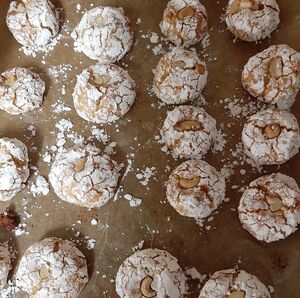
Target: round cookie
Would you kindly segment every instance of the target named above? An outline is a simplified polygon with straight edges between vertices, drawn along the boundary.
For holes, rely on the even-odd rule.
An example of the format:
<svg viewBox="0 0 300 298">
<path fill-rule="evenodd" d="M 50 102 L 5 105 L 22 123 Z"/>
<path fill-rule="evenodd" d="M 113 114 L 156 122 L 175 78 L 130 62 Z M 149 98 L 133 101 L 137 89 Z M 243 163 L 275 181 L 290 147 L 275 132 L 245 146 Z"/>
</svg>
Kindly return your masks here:
<svg viewBox="0 0 300 298">
<path fill-rule="evenodd" d="M 135 253 L 126 259 L 120 267 L 116 276 L 116 290 L 119 296 L 123 298 L 142 298 L 162 297 L 183 298 L 187 290 L 186 281 L 186 277 L 179 265 L 176 258 L 166 251 L 157 249 L 145 249 Z"/>
<path fill-rule="evenodd" d="M 11 266 L 11 261 L 9 249 L 7 243 L 6 243 L 1 244 L 0 242 L 0 291 L 6 286 L 7 282 L 8 274 L 12 267 Z"/>
<path fill-rule="evenodd" d="M 154 71 L 154 91 L 157 97 L 167 104 L 182 104 L 195 99 L 200 95 L 207 82 L 207 78 L 208 74 L 206 64 L 200 60 L 196 53 L 179 48 L 174 48 L 173 50 L 162 57 Z"/>
<path fill-rule="evenodd" d="M 0 108 L 10 114 L 15 115 L 22 114 L 40 107 L 43 101 L 43 97 L 45 89 L 45 84 L 39 75 L 26 68 L 17 67 L 7 70 L 0 75 Z"/>
<path fill-rule="evenodd" d="M 225 20 L 228 28 L 231 33 L 242 40 L 251 42 L 261 40 L 271 35 L 271 34 L 278 26 L 280 22 L 279 15 L 280 10 L 277 4 L 276 0 L 230 0 L 228 4 L 225 16 Z"/>
<path fill-rule="evenodd" d="M 264 284 L 255 276 L 248 273 L 243 270 L 233 269 L 228 269 L 215 272 L 205 284 L 201 290 L 199 298 L 252 298 L 272 298 L 268 290 Z"/>
<path fill-rule="evenodd" d="M 242 72 L 242 84 L 245 90 L 258 99 L 263 102 L 274 105 L 281 109 L 289 109 L 293 104 L 300 87 L 300 54 L 286 45 L 281 45 L 274 45 L 257 54 L 249 59 Z"/>
<path fill-rule="evenodd" d="M 238 209 L 240 220 L 244 228 L 258 240 L 268 242 L 278 241 L 287 237 L 297 230 L 297 226 L 300 220 L 300 190 L 295 180 L 290 177 L 280 173 L 277 173 L 261 177 L 251 182 L 248 189 L 243 194 L 240 201 Z"/>
<path fill-rule="evenodd" d="M 35 243 L 28 248 L 20 260 L 16 275 L 16 282 L 17 286 L 34 298 L 42 297 L 55 298 L 63 298 L 64 297 L 73 298 L 77 297 L 88 281 L 88 276 L 87 265 L 85 257 L 79 249 L 70 241 L 58 238 L 50 237 Z"/>
<path fill-rule="evenodd" d="M 204 109 L 194 106 L 178 106 L 173 111 L 169 111 L 160 132 L 162 138 L 162 142 L 164 142 L 172 153 L 174 158 L 190 158 L 201 159 L 208 151 L 216 135 L 216 120 L 206 113 Z"/>
<path fill-rule="evenodd" d="M 49 175 L 49 180 L 57 196 L 64 201 L 83 207 L 92 208 L 99 208 L 104 205 L 107 201 L 113 197 L 117 188 L 119 173 L 119 168 L 116 162 L 112 160 L 109 156 L 101 152 L 101 150 L 91 145 L 84 146 L 77 146 L 63 151 L 57 155 L 51 168 Z"/>
<path fill-rule="evenodd" d="M 0 138 L 0 201 L 7 201 L 11 199 L 20 191 L 25 187 L 25 183 L 29 176 L 28 158 L 27 147 L 22 142 L 17 139 L 9 138 Z"/>
<path fill-rule="evenodd" d="M 75 40 L 74 45 L 76 51 L 82 52 L 91 59 L 104 63 L 113 63 L 122 59 L 125 54 L 130 50 L 133 42 L 133 34 L 130 25 L 129 19 L 125 16 L 122 8 L 100 6 L 86 12 L 83 16 L 80 22 L 70 36 Z"/>
<path fill-rule="evenodd" d="M 103 65 L 99 63 L 86 69 L 77 77 L 77 81 L 73 95 L 74 103 L 75 108 L 79 116 L 88 121 L 100 124 L 101 123 L 108 123 L 117 120 L 125 115 L 129 110 L 134 102 L 136 96 L 135 87 L 135 83 L 129 75 L 127 71 L 116 65 L 112 64 Z"/>
<path fill-rule="evenodd" d="M 204 161 L 200 160 L 189 160 L 181 164 L 172 172 L 166 185 L 166 195 L 169 202 L 174 209 L 181 215 L 198 219 L 202 219 L 207 217 L 221 204 L 225 197 L 225 182 L 224 178 L 220 176 L 216 169 Z"/>
<path fill-rule="evenodd" d="M 178 46 L 188 47 L 196 44 L 203 38 L 207 31 L 207 13 L 205 7 L 197 0 L 172 0 L 167 3 L 166 8 L 164 12 L 162 22 L 160 23 L 160 27 L 162 32 L 167 38 L 171 42 Z"/>
<path fill-rule="evenodd" d="M 296 117 L 288 111 L 284 111 L 268 109 L 257 113 L 251 116 L 244 126 L 242 133 L 242 141 L 244 145 L 245 153 L 255 161 L 258 165 L 266 165 L 281 164 L 289 160 L 299 152 L 300 142 L 300 135 L 298 123 Z"/>
<path fill-rule="evenodd" d="M 23 0 L 19 1 L 11 1 L 6 20 L 7 25 L 17 42 L 24 46 L 30 47 L 39 46 L 43 46 L 49 43 L 59 32 L 59 26 L 58 13 L 50 0 Z"/>
</svg>

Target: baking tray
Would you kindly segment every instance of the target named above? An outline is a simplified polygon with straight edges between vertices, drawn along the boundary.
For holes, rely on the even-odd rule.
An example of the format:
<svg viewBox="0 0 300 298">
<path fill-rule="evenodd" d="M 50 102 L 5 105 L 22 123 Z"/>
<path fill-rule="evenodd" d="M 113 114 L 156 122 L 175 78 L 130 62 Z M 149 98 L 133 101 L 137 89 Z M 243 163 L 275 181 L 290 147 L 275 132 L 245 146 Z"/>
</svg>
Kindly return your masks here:
<svg viewBox="0 0 300 298">
<path fill-rule="evenodd" d="M 300 236 L 299 231 L 279 242 L 267 244 L 257 241 L 241 227 L 236 210 L 241 193 L 231 189 L 232 185 L 247 186 L 250 181 L 263 174 L 279 170 L 294 177 L 300 184 L 300 154 L 280 167 L 264 167 L 261 173 L 247 165 L 237 166 L 227 185 L 227 197 L 231 199 L 221 206 L 210 222 L 201 227 L 193 220 L 181 216 L 166 202 L 164 183 L 173 168 L 180 163 L 161 151 L 161 146 L 155 139 L 169 107 L 159 106 L 157 98 L 148 91 L 152 80 L 152 70 L 160 57 L 154 55 L 151 49 L 156 45 L 141 36 L 150 32 L 160 33 L 159 25 L 167 0 L 136 0 L 104 1 L 78 0 L 74 1 L 62 0 L 53 2 L 63 9 L 61 15 L 67 30 L 71 31 L 79 21 L 84 10 L 99 5 L 122 6 L 132 21 L 135 34 L 135 45 L 122 61 L 137 84 L 137 100 L 127 116 L 114 124 L 103 126 L 113 141 L 118 143 L 113 158 L 119 162 L 128 163 L 128 154 L 134 153 L 132 168 L 121 183 L 125 192 L 142 199 L 142 204 L 134 209 L 120 194 L 118 201 L 111 201 L 100 209 L 92 210 L 77 207 L 59 200 L 52 191 L 46 196 L 33 197 L 26 188 L 8 203 L 0 203 L 0 212 L 10 205 L 20 216 L 21 223 L 26 223 L 27 234 L 12 238 L 1 229 L 1 241 L 11 238 L 10 242 L 21 256 L 30 244 L 47 236 L 55 236 L 74 240 L 87 257 L 90 280 L 79 297 L 117 297 L 114 280 L 118 267 L 140 241 L 144 240 L 144 248 L 153 247 L 167 250 L 176 257 L 183 268 L 195 267 L 201 274 L 208 274 L 220 270 L 237 266 L 255 275 L 267 285 L 272 285 L 275 290 L 274 297 L 299 297 L 298 282 L 300 278 Z M 41 111 L 31 112 L 21 117 L 8 115 L 1 110 L 0 136 L 18 137 L 29 147 L 30 163 L 38 168 L 42 175 L 47 176 L 50 166 L 41 159 L 48 146 L 54 145 L 58 131 L 55 125 L 61 118 L 70 119 L 74 125 L 73 130 L 86 137 L 90 136 L 92 125 L 77 116 L 72 105 L 72 94 L 77 74 L 94 62 L 73 50 L 73 42 L 65 30 L 59 44 L 44 59 L 41 54 L 35 58 L 24 55 L 6 27 L 5 17 L 10 1 L 2 0 L 0 4 L 0 72 L 15 66 L 32 67 L 47 83 L 46 97 Z M 245 119 L 233 119 L 225 110 L 224 98 L 243 98 L 246 103 L 252 100 L 242 90 L 240 78 L 242 68 L 249 57 L 273 44 L 284 43 L 300 51 L 300 4 L 299 0 L 278 1 L 281 11 L 281 23 L 270 39 L 257 43 L 234 41 L 221 19 L 227 1 L 201 0 L 208 10 L 210 43 L 203 52 L 201 45 L 195 47 L 208 64 L 209 80 L 204 92 L 206 103 L 205 108 L 223 127 L 227 142 L 224 151 L 216 153 L 210 152 L 204 159 L 218 169 L 235 160 L 230 154 L 240 140 L 241 129 Z M 53 83 L 47 72 L 50 66 L 69 64 L 73 66 L 66 79 L 59 77 L 60 83 Z M 156 173 L 145 187 L 136 177 L 137 169 L 148 167 L 156 167 Z M 52 106 L 60 97 L 72 108 L 71 112 L 54 114 Z M 199 297 L 199 280 L 190 281 L 190 297 Z M 94 249 L 88 251 L 85 236 L 96 240 Z M 299 97 L 292 110 L 300 121 L 300 102 Z M 36 128 L 36 136 L 32 136 L 28 129 L 31 124 Z M 98 218 L 98 226 L 91 226 L 91 218 Z M 65 84 L 66 94 L 61 94 L 61 86 Z M 245 175 L 240 174 L 241 169 L 247 170 Z M 30 182 L 35 179 L 32 171 Z M 138 18 L 143 22 L 135 24 Z M 80 237 L 74 236 L 80 230 Z M 15 269 L 18 258 L 13 263 Z"/>
</svg>

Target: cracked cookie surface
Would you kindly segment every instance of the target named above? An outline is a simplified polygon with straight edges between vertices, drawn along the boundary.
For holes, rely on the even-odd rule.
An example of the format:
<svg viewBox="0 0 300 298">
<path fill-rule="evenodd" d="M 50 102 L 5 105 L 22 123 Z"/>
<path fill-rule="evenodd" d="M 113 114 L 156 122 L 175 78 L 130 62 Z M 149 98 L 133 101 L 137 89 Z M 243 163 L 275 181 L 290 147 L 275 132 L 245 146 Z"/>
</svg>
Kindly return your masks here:
<svg viewBox="0 0 300 298">
<path fill-rule="evenodd" d="M 252 115 L 244 126 L 242 133 L 242 141 L 244 145 L 245 153 L 255 161 L 258 165 L 264 165 L 281 164 L 289 160 L 299 152 L 300 142 L 300 135 L 298 123 L 296 118 L 291 112 L 269 109 L 268 110 L 262 111 Z"/>
<path fill-rule="evenodd" d="M 295 180 L 289 176 L 279 173 L 275 173 L 270 175 L 261 177 L 251 182 L 248 188 L 243 194 L 240 201 L 238 209 L 240 220 L 244 228 L 258 240 L 267 242 L 271 242 L 286 238 L 295 231 L 300 220 L 300 190 Z"/>
<path fill-rule="evenodd" d="M 188 47 L 194 45 L 200 41 L 203 38 L 207 31 L 207 12 L 204 6 L 197 0 L 172 0 L 167 3 L 166 8 L 164 12 L 162 22 L 160 23 L 160 27 L 162 32 L 167 38 L 171 42 L 178 46 L 183 45 L 181 46 Z"/>
<path fill-rule="evenodd" d="M 22 114 L 31 111 L 40 107 L 43 101 L 43 97 L 45 89 L 45 84 L 39 75 L 26 68 L 17 67 L 4 71 L 0 76 L 0 108 L 10 114 L 15 115 Z"/>
<path fill-rule="evenodd" d="M 174 209 L 181 215 L 198 219 L 202 219 L 207 217 L 221 204 L 225 197 L 225 182 L 224 178 L 220 176 L 216 169 L 204 161 L 200 160 L 189 160 L 181 164 L 172 172 L 166 185 L 166 195 L 169 202 Z"/>
<path fill-rule="evenodd" d="M 172 153 L 174 158 L 190 158 L 201 159 L 208 151 L 216 135 L 216 120 L 206 113 L 204 109 L 194 106 L 183 106 L 185 105 L 176 107 L 173 111 L 169 111 L 160 132 L 162 138 L 162 142 L 164 142 Z"/>
<path fill-rule="evenodd" d="M 271 295 L 266 287 L 257 277 L 242 270 L 234 269 L 228 269 L 226 270 L 222 270 L 215 272 L 205 284 L 201 290 L 199 298 L 259 298 L 271 298 Z"/>
<path fill-rule="evenodd" d="M 228 28 L 231 33 L 242 40 L 251 42 L 261 40 L 271 35 L 271 34 L 278 26 L 280 22 L 279 15 L 280 10 L 277 4 L 276 0 L 230 0 L 227 7 L 225 16 L 225 20 Z"/>
<path fill-rule="evenodd" d="M 21 257 L 16 274 L 16 280 L 17 286 L 34 298 L 42 298 L 46 297 L 51 298 L 74 298 L 78 296 L 80 292 L 88 281 L 88 276 L 87 265 L 85 257 L 79 249 L 70 241 L 57 238 L 51 237 L 42 240 L 33 244 L 26 250 L 24 255 Z"/>
<path fill-rule="evenodd" d="M 6 20 L 7 25 L 17 42 L 24 46 L 30 47 L 37 46 L 42 46 L 47 44 L 59 33 L 59 25 L 58 14 L 53 4 L 48 0 L 24 0 L 20 1 L 11 1 Z"/>
<path fill-rule="evenodd" d="M 0 243 L 0 290 L 6 286 L 7 282 L 8 274 L 12 267 L 11 264 L 10 252 L 9 251 L 8 243 Z"/>
<path fill-rule="evenodd" d="M 207 78 L 208 74 L 206 64 L 200 60 L 196 53 L 178 48 L 174 48 L 173 50 L 162 57 L 154 71 L 154 91 L 157 97 L 167 104 L 181 104 L 196 99 L 201 93 L 207 82 Z"/>
<path fill-rule="evenodd" d="M 69 149 L 65 149 L 57 155 L 52 165 L 49 175 L 50 182 L 57 196 L 61 199 L 68 202 L 82 207 L 93 208 L 99 208 L 109 201 L 113 197 L 117 188 L 119 173 L 119 167 L 116 162 L 112 160 L 109 156 L 105 154 L 99 149 L 89 144 L 85 146 L 77 146 Z"/>
<path fill-rule="evenodd" d="M 125 16 L 122 8 L 100 6 L 86 12 L 77 26 L 71 35 L 74 40 L 75 51 L 82 52 L 91 59 L 104 63 L 113 63 L 122 59 L 125 54 L 130 50 L 133 42 L 133 34 L 130 25 L 129 19 Z"/>
<path fill-rule="evenodd" d="M 25 183 L 29 176 L 28 158 L 27 147 L 22 142 L 17 139 L 9 138 L 0 138 L 0 201 L 7 201 L 11 199 L 20 191 L 25 187 Z"/>
<path fill-rule="evenodd" d="M 280 45 L 274 45 L 255 55 L 249 59 L 242 72 L 242 84 L 245 90 L 258 99 L 263 102 L 274 105 L 281 109 L 287 109 L 292 106 L 299 91 L 300 87 L 300 53 L 286 45 L 282 44 Z"/>
<path fill-rule="evenodd" d="M 135 87 L 135 83 L 129 75 L 127 71 L 116 65 L 112 64 L 103 65 L 98 63 L 86 69 L 77 77 L 77 81 L 73 95 L 74 103 L 75 108 L 79 116 L 88 121 L 96 123 L 107 123 L 117 120 L 125 115 L 129 110 L 133 104 L 136 96 Z"/>
<path fill-rule="evenodd" d="M 116 290 L 119 296 L 123 298 L 151 298 L 149 297 L 165 298 L 169 297 L 176 298 L 182 298 L 186 292 L 186 276 L 178 264 L 177 259 L 165 250 L 153 249 L 145 249 L 135 253 L 126 259 L 119 269 L 116 278 Z"/>
</svg>

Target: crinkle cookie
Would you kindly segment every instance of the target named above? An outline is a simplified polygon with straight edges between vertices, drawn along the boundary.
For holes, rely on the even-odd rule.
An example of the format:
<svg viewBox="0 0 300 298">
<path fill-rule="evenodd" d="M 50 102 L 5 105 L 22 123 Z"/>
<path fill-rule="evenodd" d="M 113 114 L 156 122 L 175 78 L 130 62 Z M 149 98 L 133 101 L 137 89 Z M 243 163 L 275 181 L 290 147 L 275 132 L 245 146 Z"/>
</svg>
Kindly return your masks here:
<svg viewBox="0 0 300 298">
<path fill-rule="evenodd" d="M 19 43 L 24 46 L 30 47 L 47 45 L 59 32 L 59 26 L 58 13 L 55 9 L 54 5 L 48 0 L 22 0 L 20 1 L 11 1 L 6 20 L 9 29 L 17 41 Z"/>
<path fill-rule="evenodd" d="M 25 183 L 29 176 L 28 158 L 27 147 L 22 142 L 17 139 L 11 138 L 0 138 L 0 201 L 7 201 L 11 199 L 20 191 L 25 187 Z"/>
<path fill-rule="evenodd" d="M 6 286 L 7 282 L 8 274 L 12 267 L 11 266 L 11 261 L 9 249 L 7 243 L 6 243 L 1 244 L 0 242 L 0 291 Z"/>
<path fill-rule="evenodd" d="M 268 109 L 269 110 L 262 111 L 252 115 L 244 126 L 242 133 L 242 141 L 244 145 L 245 153 L 254 160 L 257 164 L 262 165 L 282 164 L 290 159 L 299 152 L 300 142 L 300 135 L 298 123 L 296 117 L 288 111 L 284 111 Z"/>
<path fill-rule="evenodd" d="M 248 273 L 243 270 L 233 269 L 228 269 L 215 272 L 205 284 L 202 289 L 200 293 L 199 298 L 272 298 L 268 290 L 264 284 L 255 276 Z"/>
<path fill-rule="evenodd" d="M 276 0 L 230 0 L 227 7 L 225 18 L 226 23 L 228 28 L 234 35 L 242 40 L 251 42 L 261 40 L 271 35 L 272 32 L 276 29 L 280 22 L 279 15 L 280 10 L 277 4 Z"/>
<path fill-rule="evenodd" d="M 208 151 L 216 135 L 216 120 L 206 113 L 204 109 L 194 106 L 179 106 L 168 113 L 160 133 L 163 141 L 171 151 L 174 158 L 190 158 L 201 159 Z"/>
<path fill-rule="evenodd" d="M 266 103 L 274 105 L 281 109 L 289 109 L 293 104 L 300 87 L 300 54 L 286 45 L 274 45 L 250 58 L 244 68 L 242 75 L 242 84 L 245 90 L 258 99 Z"/>
<path fill-rule="evenodd" d="M 248 189 L 242 195 L 238 209 L 240 220 L 244 228 L 258 240 L 268 242 L 278 241 L 287 237 L 297 230 L 297 226 L 300 220 L 300 190 L 295 180 L 290 177 L 280 173 L 277 173 L 261 177 L 251 182 Z"/>
<path fill-rule="evenodd" d="M 112 64 L 103 65 L 98 63 L 84 70 L 77 78 L 77 83 L 73 94 L 74 104 L 76 110 L 79 116 L 88 121 L 96 123 L 106 123 L 114 121 L 124 116 L 129 110 L 134 102 L 136 96 L 135 87 L 135 83 L 129 75 L 127 71 L 116 65 Z"/>
<path fill-rule="evenodd" d="M 65 149 L 57 155 L 51 168 L 49 175 L 50 182 L 55 192 L 59 198 L 70 203 L 83 207 L 92 208 L 99 208 L 105 204 L 110 199 L 114 196 L 117 187 L 119 175 L 119 167 L 115 161 L 105 154 L 101 152 L 101 150 L 91 145 L 87 145 L 85 146 L 77 146 L 69 149 Z"/>
<path fill-rule="evenodd" d="M 74 40 L 75 40 L 74 45 L 76 51 L 82 52 L 91 59 L 104 63 L 113 63 L 122 59 L 125 54 L 130 50 L 133 42 L 133 34 L 130 25 L 130 21 L 124 14 L 123 8 L 107 7 L 100 6 L 86 12 L 77 26 L 71 35 Z"/>
<path fill-rule="evenodd" d="M 145 249 L 135 253 L 126 259 L 119 269 L 116 278 L 116 290 L 119 296 L 123 298 L 151 298 L 153 297 L 162 298 L 166 297 L 179 298 L 183 297 L 186 292 L 186 276 L 178 264 L 177 259 L 165 250 L 153 249 Z"/>
<path fill-rule="evenodd" d="M 70 241 L 58 238 L 50 237 L 35 243 L 28 248 L 20 260 L 16 275 L 16 282 L 17 286 L 34 298 L 73 298 L 77 297 L 88 281 L 88 276 L 87 265 L 85 257 L 79 249 Z"/>
<path fill-rule="evenodd" d="M 203 219 L 210 215 L 221 204 L 225 197 L 225 182 L 224 178 L 220 176 L 216 169 L 204 161 L 200 160 L 189 160 L 181 164 L 172 172 L 166 185 L 166 195 L 169 202 L 174 209 L 181 215 L 198 219 Z"/>
<path fill-rule="evenodd" d="M 207 82 L 207 78 L 208 74 L 206 64 L 200 60 L 196 53 L 178 48 L 174 48 L 173 50 L 161 58 L 154 72 L 154 91 L 157 97 L 167 104 L 181 104 L 196 99 L 201 93 Z"/>
<path fill-rule="evenodd" d="M 0 74 L 0 108 L 10 114 L 15 115 L 22 114 L 40 107 L 43 101 L 43 97 L 45 89 L 45 84 L 39 75 L 26 68 L 17 67 L 8 70 Z"/>
<path fill-rule="evenodd" d="M 164 12 L 162 22 L 160 23 L 160 27 L 162 32 L 167 38 L 171 42 L 178 46 L 182 45 L 183 46 L 188 47 L 196 44 L 203 38 L 207 31 L 207 12 L 204 6 L 197 0 L 172 0 L 167 3 L 167 6 Z"/>
</svg>

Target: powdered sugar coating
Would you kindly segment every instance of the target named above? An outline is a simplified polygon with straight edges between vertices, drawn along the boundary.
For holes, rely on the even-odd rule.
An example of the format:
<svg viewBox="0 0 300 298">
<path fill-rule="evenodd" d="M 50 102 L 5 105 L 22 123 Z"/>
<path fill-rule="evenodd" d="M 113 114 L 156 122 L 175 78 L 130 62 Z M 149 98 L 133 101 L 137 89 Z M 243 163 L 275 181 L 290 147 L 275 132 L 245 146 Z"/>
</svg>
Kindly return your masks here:
<svg viewBox="0 0 300 298">
<path fill-rule="evenodd" d="M 1 244 L 0 242 L 0 291 L 4 288 L 7 282 L 8 275 L 10 270 L 11 270 L 11 261 L 9 249 L 7 243 L 6 243 Z"/>
<path fill-rule="evenodd" d="M 45 89 L 45 84 L 39 75 L 28 69 L 19 67 L 10 69 L 0 74 L 0 109 L 4 110 L 10 114 L 15 115 L 22 114 L 40 107 L 43 101 L 43 97 Z"/>
<path fill-rule="evenodd" d="M 178 48 L 174 48 L 173 50 L 161 58 L 154 72 L 154 91 L 157 97 L 161 99 L 164 103 L 171 104 L 181 104 L 196 99 L 201 93 L 207 82 L 207 78 L 208 74 L 206 64 L 200 60 L 196 53 Z"/>
<path fill-rule="evenodd" d="M 156 293 L 155 297 L 160 298 L 168 297 L 177 298 L 183 297 L 186 291 L 186 277 L 179 265 L 176 258 L 166 251 L 157 249 L 145 249 L 135 253 L 124 261 L 124 262 L 120 267 L 116 276 L 116 290 L 119 296 L 123 298 L 134 298 L 147 297 L 142 295 L 141 288 L 142 281 L 147 277 L 151 277 L 153 280 L 151 284 L 151 290 L 155 291 Z"/>
<path fill-rule="evenodd" d="M 47 45 L 59 32 L 59 24 L 58 15 L 53 4 L 48 0 L 23 0 L 21 1 L 11 1 L 6 20 L 9 29 L 16 39 L 21 45 L 30 47 Z"/>
<path fill-rule="evenodd" d="M 295 180 L 290 177 L 280 173 L 276 173 L 267 176 L 263 176 L 251 182 L 248 189 L 243 194 L 241 198 L 238 210 L 240 220 L 244 228 L 258 240 L 267 242 L 271 242 L 286 238 L 297 230 L 297 226 L 300 221 L 300 190 Z"/>
<path fill-rule="evenodd" d="M 20 191 L 25 187 L 25 183 L 29 177 L 28 158 L 27 147 L 22 142 L 17 139 L 7 138 L 0 138 L 0 201 L 7 201 L 11 199 Z"/>
<path fill-rule="evenodd" d="M 277 4 L 276 0 L 230 0 L 227 7 L 225 18 L 226 23 L 229 30 L 237 37 L 243 40 L 251 42 L 260 40 L 264 39 L 270 35 L 277 27 L 280 22 L 279 15 L 280 10 Z M 236 6 L 243 2 L 250 6 L 251 8 L 240 9 Z"/>
<path fill-rule="evenodd" d="M 201 290 L 199 298 L 226 298 L 238 293 L 243 293 L 243 295 L 237 296 L 233 296 L 231 297 L 260 298 L 270 298 L 271 296 L 268 290 L 264 284 L 255 276 L 248 273 L 243 270 L 233 269 L 228 269 L 215 272 L 205 284 Z"/>
<path fill-rule="evenodd" d="M 197 0 L 172 0 L 167 3 L 166 8 L 164 12 L 162 22 L 160 23 L 160 27 L 163 34 L 173 43 L 178 46 L 183 45 L 181 46 L 188 47 L 194 45 L 200 41 L 207 32 L 207 13 L 205 7 Z"/>
<path fill-rule="evenodd" d="M 257 164 L 262 165 L 282 164 L 290 159 L 299 152 L 300 142 L 300 135 L 298 123 L 296 118 L 291 112 L 270 109 L 256 113 L 251 116 L 243 128 L 242 137 L 242 141 L 244 145 L 245 153 L 254 160 Z"/>
<path fill-rule="evenodd" d="M 249 59 L 242 73 L 242 84 L 246 91 L 261 101 L 275 105 L 281 109 L 287 109 L 291 107 L 300 88 L 300 54 L 288 46 L 283 44 L 281 45 L 274 45 L 257 54 Z M 276 64 L 276 60 L 278 64 L 278 68 L 274 70 L 278 72 L 278 76 L 272 76 L 270 67 L 271 63 Z"/>
<path fill-rule="evenodd" d="M 82 207 L 93 208 L 99 208 L 105 204 L 110 199 L 114 196 L 117 186 L 119 175 L 119 168 L 116 162 L 112 160 L 109 156 L 101 152 L 101 150 L 89 144 L 88 145 L 75 147 L 69 149 L 65 149 L 57 155 L 49 173 L 49 180 L 55 192 L 59 198 L 68 202 Z"/>
<path fill-rule="evenodd" d="M 100 6 L 86 12 L 77 26 L 71 35 L 74 40 L 75 40 L 74 45 L 76 51 L 82 52 L 91 59 L 104 63 L 113 63 L 122 59 L 125 54 L 130 50 L 133 42 L 133 34 L 130 27 L 130 20 L 125 16 L 122 8 Z"/>
<path fill-rule="evenodd" d="M 224 178 L 220 176 L 216 169 L 204 161 L 200 160 L 189 160 L 181 164 L 172 172 L 166 185 L 166 192 L 167 198 L 172 207 L 175 208 L 178 213 L 184 216 L 192 217 L 198 219 L 202 219 L 207 217 L 221 204 L 225 197 L 225 182 Z M 182 181 L 185 184 L 190 184 L 188 185 L 182 185 Z"/>
<path fill-rule="evenodd" d="M 169 111 L 160 132 L 161 134 L 162 140 L 168 147 L 172 153 L 173 157 L 178 158 L 190 158 L 201 159 L 208 151 L 216 135 L 216 123 L 215 119 L 205 112 L 205 110 L 201 108 L 193 106 L 186 106 L 184 105 L 176 107 L 173 111 Z M 197 130 L 194 129 L 182 131 L 177 131 L 175 126 L 185 121 L 195 121 L 200 124 L 200 128 Z"/>
<path fill-rule="evenodd" d="M 107 123 L 117 120 L 125 115 L 129 110 L 134 102 L 136 96 L 135 87 L 135 83 L 129 75 L 127 71 L 116 65 L 112 64 L 103 65 L 98 63 L 84 70 L 77 78 L 77 83 L 73 95 L 74 105 L 79 116 L 88 121 L 96 123 Z"/>
<path fill-rule="evenodd" d="M 58 238 L 50 237 L 35 243 L 28 248 L 20 260 L 16 275 L 16 280 L 17 286 L 34 298 L 42 298 L 46 297 L 51 298 L 74 298 L 78 296 L 80 292 L 88 281 L 88 274 L 86 261 L 85 257 L 79 249 L 70 241 Z"/>
</svg>

